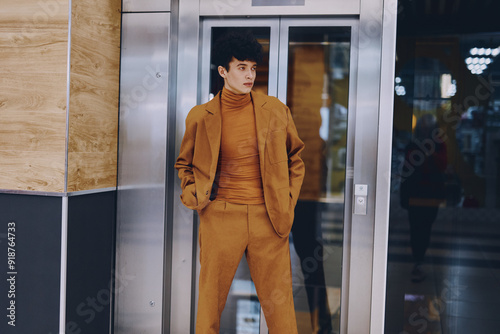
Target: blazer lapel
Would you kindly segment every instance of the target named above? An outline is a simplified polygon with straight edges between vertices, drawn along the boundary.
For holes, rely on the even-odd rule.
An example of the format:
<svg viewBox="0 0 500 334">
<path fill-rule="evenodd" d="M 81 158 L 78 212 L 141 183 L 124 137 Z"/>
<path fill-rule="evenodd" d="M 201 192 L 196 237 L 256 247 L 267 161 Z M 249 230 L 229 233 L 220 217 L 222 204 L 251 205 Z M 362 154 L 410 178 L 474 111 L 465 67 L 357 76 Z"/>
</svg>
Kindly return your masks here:
<svg viewBox="0 0 500 334">
<path fill-rule="evenodd" d="M 270 112 L 264 108 L 266 101 L 261 94 L 252 91 L 251 95 L 254 106 L 255 119 L 258 145 L 259 156 L 261 171 L 264 167 L 265 154 L 265 149 L 269 127 Z"/>
<path fill-rule="evenodd" d="M 207 114 L 204 119 L 205 121 L 205 128 L 208 139 L 210 145 L 211 153 L 211 168 L 210 172 L 215 174 L 216 170 L 220 147 L 221 137 L 221 123 L 220 100 L 220 92 L 212 100 L 207 103 L 206 108 Z"/>
</svg>

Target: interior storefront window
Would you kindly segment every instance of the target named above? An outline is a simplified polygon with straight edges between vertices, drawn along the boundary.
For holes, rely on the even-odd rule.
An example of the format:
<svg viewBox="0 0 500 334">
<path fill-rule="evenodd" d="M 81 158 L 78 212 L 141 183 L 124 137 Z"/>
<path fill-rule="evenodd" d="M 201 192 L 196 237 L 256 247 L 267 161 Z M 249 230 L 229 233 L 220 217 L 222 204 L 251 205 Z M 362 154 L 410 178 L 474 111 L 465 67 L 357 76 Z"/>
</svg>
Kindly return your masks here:
<svg viewBox="0 0 500 334">
<path fill-rule="evenodd" d="M 385 334 L 425 333 L 497 333 L 500 324 L 496 311 L 500 305 L 500 58 L 500 33 L 476 34 L 406 34 L 398 30 L 395 90 L 390 221 Z"/>
</svg>

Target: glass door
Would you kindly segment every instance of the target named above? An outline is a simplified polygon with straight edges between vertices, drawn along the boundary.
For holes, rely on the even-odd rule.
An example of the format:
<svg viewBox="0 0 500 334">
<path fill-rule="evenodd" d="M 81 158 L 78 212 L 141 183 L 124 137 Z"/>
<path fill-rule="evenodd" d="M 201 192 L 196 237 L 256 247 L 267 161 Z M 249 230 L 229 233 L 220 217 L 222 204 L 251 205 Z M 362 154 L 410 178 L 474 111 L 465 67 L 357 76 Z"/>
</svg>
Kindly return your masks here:
<svg viewBox="0 0 500 334">
<path fill-rule="evenodd" d="M 346 281 L 346 255 L 344 251 L 350 232 L 353 153 L 356 63 L 356 38 L 357 20 L 351 19 L 265 19 L 206 19 L 203 23 L 203 37 L 201 83 L 201 102 L 205 102 L 212 98 L 221 87 L 216 70 L 210 61 L 211 46 L 218 36 L 230 30 L 250 31 L 264 47 L 264 61 L 258 67 L 255 89 L 277 97 L 290 107 L 299 135 L 306 145 L 302 155 L 306 168 L 306 174 L 296 211 L 296 215 L 290 238 L 294 299 L 299 333 L 340 333 L 345 322 L 342 307 L 347 299 L 342 283 Z M 244 256 L 234 279 L 221 321 L 221 333 L 267 333 L 267 328 Z"/>
<path fill-rule="evenodd" d="M 354 69 L 352 65 L 356 63 L 352 48 L 355 20 L 328 20 L 282 19 L 280 23 L 280 42 L 278 98 L 290 107 L 300 138 L 306 143 L 302 156 L 306 170 L 304 181 L 296 208 L 291 238 L 294 297 L 299 333 L 339 333 L 341 320 L 343 251 L 345 226 L 350 217 L 346 212 L 350 200 L 346 196 L 346 160 L 352 156 L 348 152 L 352 123 L 350 117 L 354 108 L 352 80 Z"/>
</svg>

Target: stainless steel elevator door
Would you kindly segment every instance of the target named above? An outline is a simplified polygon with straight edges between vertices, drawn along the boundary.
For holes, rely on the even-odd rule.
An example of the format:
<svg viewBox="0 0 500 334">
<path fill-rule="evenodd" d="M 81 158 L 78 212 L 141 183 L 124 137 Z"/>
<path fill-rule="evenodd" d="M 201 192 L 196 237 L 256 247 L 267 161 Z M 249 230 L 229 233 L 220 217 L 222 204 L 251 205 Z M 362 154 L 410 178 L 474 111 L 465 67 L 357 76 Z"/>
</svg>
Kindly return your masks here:
<svg viewBox="0 0 500 334">
<path fill-rule="evenodd" d="M 203 21 L 201 102 L 207 102 L 221 87 L 217 80 L 218 74 L 210 63 L 210 48 L 216 37 L 230 30 L 251 31 L 264 48 L 264 62 L 258 66 L 255 89 L 277 97 L 289 106 L 300 136 L 307 146 L 302 155 L 306 168 L 306 175 L 297 207 L 293 230 L 290 237 L 292 274 L 297 322 L 299 333 L 324 332 L 340 333 L 342 304 L 346 297 L 342 289 L 342 284 L 346 277 L 342 269 L 348 266 L 343 251 L 350 230 L 343 227 L 350 224 L 351 200 L 348 188 L 352 187 L 352 148 L 354 128 L 355 84 L 357 57 L 352 47 L 356 42 L 355 30 L 358 21 L 349 19 L 240 19 L 217 20 L 207 19 Z M 221 320 L 221 333 L 267 333 L 267 329 L 244 256 L 234 279 Z"/>
</svg>

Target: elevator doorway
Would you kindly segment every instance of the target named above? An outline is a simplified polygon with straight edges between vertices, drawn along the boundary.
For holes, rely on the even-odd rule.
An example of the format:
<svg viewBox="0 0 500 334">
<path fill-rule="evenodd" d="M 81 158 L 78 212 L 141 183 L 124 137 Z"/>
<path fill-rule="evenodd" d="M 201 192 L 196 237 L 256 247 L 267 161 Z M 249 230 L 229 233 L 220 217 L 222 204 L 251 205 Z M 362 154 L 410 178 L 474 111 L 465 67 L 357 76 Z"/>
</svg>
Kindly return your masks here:
<svg viewBox="0 0 500 334">
<path fill-rule="evenodd" d="M 201 70 L 201 103 L 206 102 L 215 96 L 222 86 L 217 70 L 210 62 L 211 47 L 217 38 L 227 32 L 237 30 L 251 32 L 263 46 L 264 56 L 262 64 L 258 64 L 254 90 L 275 96 L 290 107 L 299 135 L 306 145 L 302 155 L 306 168 L 306 173 L 296 210 L 296 215 L 290 239 L 294 299 L 299 333 L 340 333 L 345 321 L 344 308 L 347 292 L 343 284 L 348 278 L 349 252 L 343 252 L 348 247 L 351 231 L 353 155 L 355 126 L 357 65 L 357 19 L 343 19 L 258 18 L 254 19 L 203 19 Z M 221 333 L 242 334 L 267 333 L 267 327 L 244 256 L 234 279 L 221 320 Z"/>
<path fill-rule="evenodd" d="M 215 36 L 228 29 L 251 29 L 267 49 L 267 64 L 259 66 L 256 88 L 275 96 L 291 107 L 297 127 L 308 148 L 304 153 L 308 171 L 301 200 L 307 221 L 306 230 L 321 244 L 311 256 L 298 256 L 297 251 L 299 231 L 292 232 L 293 279 L 300 333 L 312 333 L 321 311 L 310 313 L 306 280 L 323 264 L 324 284 L 312 284 L 324 298 L 311 305 L 328 305 L 332 330 L 343 334 L 382 333 L 384 326 L 390 174 L 394 79 L 395 37 L 397 0 L 364 0 L 349 2 L 339 0 L 277 1 L 237 0 L 179 0 L 167 1 L 125 1 L 122 22 L 119 150 L 118 165 L 116 252 L 117 293 L 114 300 L 114 333 L 193 333 L 196 313 L 198 261 L 196 213 L 183 206 L 180 200 L 181 187 L 174 165 L 185 130 L 185 119 L 193 106 L 208 101 L 215 88 L 211 86 L 210 46 Z M 243 262 L 227 305 L 222 333 L 266 332 L 266 325 Z M 353 203 L 361 202 L 361 210 L 354 212 Z M 356 184 L 362 195 L 355 195 Z"/>
</svg>

